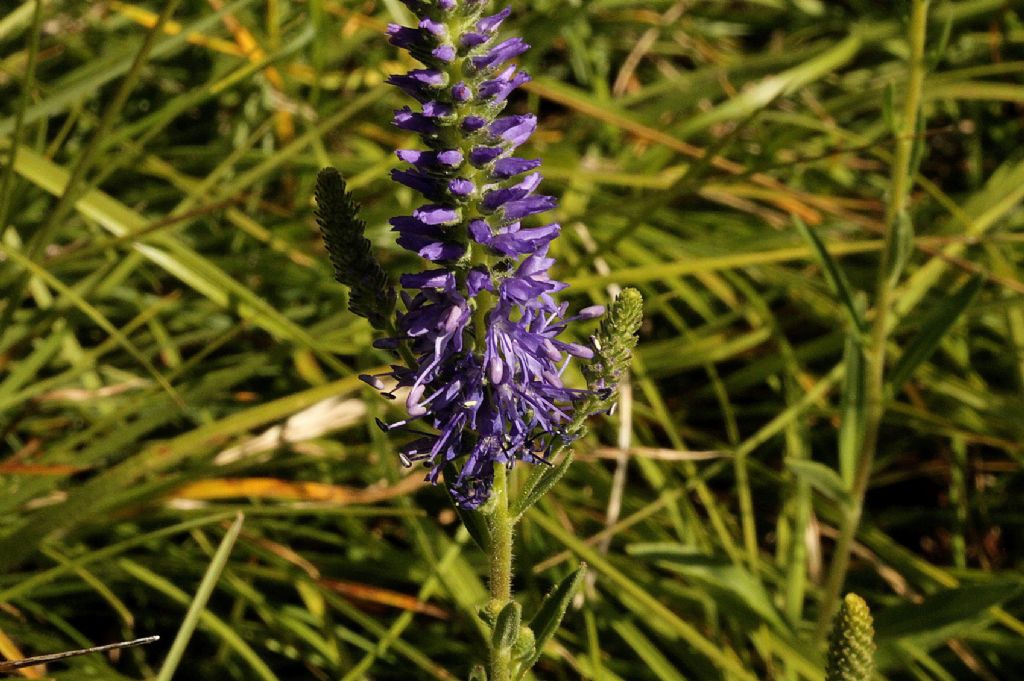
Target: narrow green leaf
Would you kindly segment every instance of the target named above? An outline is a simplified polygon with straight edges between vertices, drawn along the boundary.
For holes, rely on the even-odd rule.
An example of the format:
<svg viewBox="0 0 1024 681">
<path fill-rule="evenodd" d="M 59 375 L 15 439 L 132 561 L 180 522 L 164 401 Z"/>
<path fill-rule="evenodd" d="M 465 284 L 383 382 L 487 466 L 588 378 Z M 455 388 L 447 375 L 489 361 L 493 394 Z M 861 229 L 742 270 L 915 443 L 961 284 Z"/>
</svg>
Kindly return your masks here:
<svg viewBox="0 0 1024 681">
<path fill-rule="evenodd" d="M 302 410 L 322 400 L 354 390 L 359 384 L 358 378 L 352 376 L 323 386 L 319 386 L 235 413 L 166 441 L 151 444 L 132 457 L 103 471 L 72 490 L 64 503 L 42 508 L 33 515 L 31 522 L 0 538 L 0 571 L 9 570 L 32 554 L 36 546 L 36 540 L 58 529 L 68 529 L 118 505 L 112 497 L 116 491 L 130 489 L 143 475 L 151 475 L 177 465 L 198 452 L 209 452 L 215 444 L 229 437 Z"/>
<path fill-rule="evenodd" d="M 514 520 L 518 520 L 524 513 L 541 499 L 566 474 L 574 459 L 574 452 L 569 448 L 563 456 L 561 461 L 553 467 L 541 467 L 532 471 L 519 496 L 513 500 L 510 514 Z"/>
<path fill-rule="evenodd" d="M 915 125 L 915 131 L 908 173 L 910 177 L 916 176 L 919 172 L 921 163 L 925 156 L 927 149 L 926 140 L 927 134 L 925 117 L 918 112 L 917 119 Z"/>
<path fill-rule="evenodd" d="M 753 614 L 777 632 L 787 634 L 788 629 L 760 580 L 746 568 L 728 560 L 712 557 L 676 543 L 644 543 L 627 546 L 628 554 L 656 561 L 659 566 L 698 582 L 713 594 L 716 600 L 726 601 Z"/>
<path fill-rule="evenodd" d="M 786 96 L 831 73 L 856 56 L 862 45 L 861 37 L 855 32 L 834 44 L 820 54 L 788 70 L 768 76 L 710 110 L 692 115 L 676 132 L 682 137 L 688 137 L 715 124 L 748 116 L 767 107 L 779 97 Z"/>
<path fill-rule="evenodd" d="M 888 253 L 885 261 L 888 269 L 886 273 L 891 286 L 895 286 L 899 281 L 914 250 L 914 226 L 912 218 L 906 210 L 900 210 L 890 228 L 893 230 L 893 235 L 888 244 Z"/>
<path fill-rule="evenodd" d="M 857 332 L 864 332 L 866 328 L 866 323 L 860 310 L 856 303 L 853 291 L 843 269 L 828 251 L 816 232 L 808 228 L 804 222 L 798 217 L 794 216 L 794 224 L 799 232 L 812 248 L 828 284 L 841 303 L 849 319 L 853 329 Z"/>
<path fill-rule="evenodd" d="M 55 327 L 49 335 L 38 341 L 31 353 L 14 365 L 3 381 L 0 381 L 0 404 L 23 387 L 27 383 L 39 377 L 43 368 L 50 362 L 68 336 L 68 330 L 65 326 Z"/>
<path fill-rule="evenodd" d="M 893 133 L 898 130 L 898 124 L 895 109 L 895 88 L 891 82 L 887 84 L 883 93 L 883 108 L 882 106 L 883 119 L 888 130 Z"/>
<path fill-rule="evenodd" d="M 844 489 L 852 489 L 860 449 L 865 417 L 865 390 L 866 372 L 863 349 L 858 339 L 848 335 L 844 342 L 844 380 L 841 398 L 841 418 L 838 441 L 839 472 L 844 484 Z"/>
<path fill-rule="evenodd" d="M 907 345 L 888 378 L 891 389 L 894 393 L 911 377 L 918 367 L 934 353 L 942 339 L 971 304 L 981 289 L 984 281 L 981 275 L 975 275 L 951 296 L 939 302 L 925 319 L 918 333 Z"/>
<path fill-rule="evenodd" d="M 41 279 L 49 286 L 65 297 L 115 340 L 141 365 L 180 407 L 184 408 L 184 402 L 176 391 L 145 355 L 136 348 L 128 338 L 94 306 L 84 299 L 72 288 L 65 284 L 39 264 L 30 259 L 24 254 L 7 246 L 0 241 L 0 253 L 9 258 L 28 273 Z"/>
<path fill-rule="evenodd" d="M 225 566 L 244 522 L 244 514 L 238 513 L 235 520 L 222 540 L 207 569 L 166 658 L 155 681 L 170 681 L 180 663 L 186 647 L 194 631 Z"/>
<path fill-rule="evenodd" d="M 612 627 L 623 639 L 637 656 L 641 659 L 648 670 L 662 681 L 686 681 L 684 677 L 676 670 L 674 665 L 665 656 L 638 627 L 628 620 L 620 619 L 612 622 Z"/>
<path fill-rule="evenodd" d="M 581 563 L 579 567 L 560 582 L 546 595 L 539 609 L 530 622 L 530 627 L 535 635 L 534 653 L 521 665 L 520 679 L 539 659 L 545 645 L 554 635 L 559 627 L 567 609 L 571 599 L 580 585 L 587 568 L 586 563 Z"/>
<path fill-rule="evenodd" d="M 487 681 L 487 674 L 485 668 L 480 665 L 476 665 L 472 670 L 468 679 L 468 681 Z"/>
<path fill-rule="evenodd" d="M 103 59 L 90 63 L 87 67 L 74 72 L 72 81 L 54 89 L 52 93 L 26 109 L 23 123 L 30 124 L 63 113 L 84 99 L 101 92 L 110 82 L 127 73 L 131 67 L 133 43 L 126 41 L 111 41 L 117 45 L 117 49 L 110 52 Z M 163 36 L 154 47 L 151 54 L 153 60 L 165 58 L 184 48 L 190 36 L 205 34 L 216 30 L 225 16 L 241 12 L 256 0 L 236 0 L 183 26 L 175 34 Z M 15 124 L 15 115 L 0 119 L 0 136 L 7 136 L 12 132 Z"/>
<path fill-rule="evenodd" d="M 926 70 L 931 71 L 936 69 L 942 61 L 946 55 L 946 51 L 952 34 L 953 23 L 953 19 L 951 15 L 947 15 L 942 22 L 942 27 L 937 40 L 928 55 Z"/>
<path fill-rule="evenodd" d="M 226 646 L 230 648 L 250 666 L 255 677 L 267 681 L 280 681 L 271 669 L 233 627 L 210 611 L 202 610 L 199 616 L 199 625 L 221 639 Z M 139 581 L 181 605 L 191 604 L 193 599 L 170 580 L 127 558 L 122 558 L 117 561 L 117 566 Z"/>
<path fill-rule="evenodd" d="M 905 603 L 881 610 L 875 618 L 875 628 L 879 644 L 895 640 L 913 638 L 920 646 L 938 645 L 952 636 L 979 631 L 978 620 L 990 615 L 989 609 L 1018 596 L 1024 589 L 1024 584 L 1019 580 L 1002 579 L 983 584 L 947 589 L 931 594 L 919 603 Z"/>
<path fill-rule="evenodd" d="M 845 482 L 833 469 L 820 462 L 807 460 L 793 459 L 786 460 L 786 466 L 793 474 L 809 483 L 811 487 L 830 500 L 846 505 L 850 504 L 852 500 Z"/>
<path fill-rule="evenodd" d="M 170 234 L 155 233 L 133 244 L 133 249 L 152 262 L 225 309 L 229 309 L 275 336 L 312 349 L 319 349 L 320 344 L 310 333 L 295 323 L 207 258 L 201 255 L 180 239 Z M 149 221 L 140 214 L 104 192 L 94 188 L 77 200 L 76 207 L 83 216 L 96 221 L 116 238 L 146 230 Z M 25 146 L 19 148 L 15 168 L 18 174 L 51 194 L 61 195 L 69 179 L 69 171 Z"/>
<path fill-rule="evenodd" d="M 231 514 L 218 513 L 201 517 L 135 536 L 130 539 L 107 546 L 68 560 L 47 570 L 36 572 L 0 592 L 0 602 L 9 602 L 17 598 L 21 598 L 29 594 L 38 587 L 54 581 L 63 574 L 71 572 L 98 561 L 113 558 L 133 548 L 147 543 L 160 541 L 179 533 L 183 533 L 195 528 L 214 523 L 218 523 L 229 518 Z"/>
</svg>

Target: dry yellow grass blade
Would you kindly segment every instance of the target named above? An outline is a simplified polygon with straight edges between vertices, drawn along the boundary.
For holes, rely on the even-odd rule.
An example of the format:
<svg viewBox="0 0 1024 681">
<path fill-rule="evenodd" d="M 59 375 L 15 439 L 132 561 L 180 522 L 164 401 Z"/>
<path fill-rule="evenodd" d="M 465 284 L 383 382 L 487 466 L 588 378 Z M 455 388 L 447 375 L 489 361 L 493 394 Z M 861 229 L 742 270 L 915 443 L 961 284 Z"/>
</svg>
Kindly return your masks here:
<svg viewBox="0 0 1024 681">
<path fill-rule="evenodd" d="M 127 19 L 147 28 L 151 28 L 156 24 L 158 15 L 144 8 L 115 0 L 110 3 L 110 9 L 120 14 Z M 245 56 L 242 50 L 235 44 L 226 40 L 194 32 L 187 35 L 186 39 L 189 43 L 234 56 Z M 177 35 L 183 30 L 180 23 L 170 20 L 164 23 L 163 32 L 168 35 Z"/>
<path fill-rule="evenodd" d="M 232 13 L 224 13 L 221 20 L 232 34 L 243 56 L 253 63 L 259 63 L 264 61 L 267 55 L 251 32 Z M 295 127 L 291 113 L 286 109 L 278 108 L 274 113 L 275 130 L 279 140 L 283 143 L 291 141 L 295 135 Z M 263 72 L 271 86 L 282 99 L 284 98 L 285 82 L 279 71 L 274 66 L 267 66 Z M 215 11 L 222 12 L 225 4 L 220 0 L 207 0 Z"/>
<path fill-rule="evenodd" d="M 259 477 L 212 479 L 196 481 L 180 487 L 171 495 L 179 500 L 204 501 L 240 498 L 253 498 L 335 504 L 342 505 L 371 504 L 410 494 L 426 484 L 419 475 L 411 475 L 392 486 L 361 489 L 329 484 L 303 481 L 290 481 L 277 478 Z"/>
<path fill-rule="evenodd" d="M 14 661 L 24 659 L 25 657 L 16 644 L 1 628 L 0 630 L 0 652 L 6 660 Z M 26 667 L 16 670 L 17 673 L 26 678 L 43 678 L 45 670 L 43 664 L 38 666 Z"/>
<path fill-rule="evenodd" d="M 447 620 L 450 616 L 445 610 L 421 601 L 413 596 L 387 589 L 380 588 L 356 582 L 328 579 L 322 579 L 318 582 L 326 588 L 351 599 L 381 605 L 385 605 L 420 614 L 424 614 L 438 619 Z"/>
</svg>

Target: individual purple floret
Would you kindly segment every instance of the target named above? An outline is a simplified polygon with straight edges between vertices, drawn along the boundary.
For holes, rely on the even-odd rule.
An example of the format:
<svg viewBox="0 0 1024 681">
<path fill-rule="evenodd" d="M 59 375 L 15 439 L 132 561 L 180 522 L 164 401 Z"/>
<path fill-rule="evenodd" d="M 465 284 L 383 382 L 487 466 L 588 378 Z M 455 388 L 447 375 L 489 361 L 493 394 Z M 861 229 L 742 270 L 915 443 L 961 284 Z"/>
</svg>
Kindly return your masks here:
<svg viewBox="0 0 1024 681">
<path fill-rule="evenodd" d="M 405 465 L 422 462 L 430 468 L 428 479 L 436 482 L 448 463 L 454 463 L 458 478 L 447 481 L 458 505 L 475 509 L 489 498 L 496 465 L 511 466 L 515 461 L 544 462 L 552 447 L 567 440 L 575 408 L 590 393 L 565 387 L 561 379 L 570 357 L 592 358 L 592 349 L 558 340 L 568 322 L 600 316 L 599 306 L 567 319 L 567 307 L 553 297 L 567 285 L 549 278 L 548 244 L 559 234 L 559 225 L 529 226 L 523 220 L 556 207 L 555 198 L 536 193 L 541 180 L 538 160 L 515 157 L 515 150 L 529 139 L 537 125 L 533 115 L 500 115 L 510 94 L 530 77 L 509 62 L 530 47 L 518 37 L 499 41 L 495 34 L 511 10 L 484 17 L 485 0 L 402 0 L 418 17 L 417 27 L 388 26 L 391 44 L 406 50 L 425 66 L 388 80 L 421 105 L 416 109 L 405 107 L 395 112 L 394 125 L 419 134 L 428 150 L 398 150 L 397 157 L 407 165 L 392 172 L 393 179 L 424 196 L 427 202 L 411 214 L 390 220 L 401 246 L 432 262 L 432 269 L 402 277 L 404 310 L 397 315 L 398 336 L 378 344 L 393 349 L 406 342 L 416 360 L 416 366 L 394 366 L 389 375 L 408 390 L 408 419 L 383 427 L 417 435 L 400 449 Z M 374 388 L 383 386 L 379 377 L 365 377 Z"/>
</svg>

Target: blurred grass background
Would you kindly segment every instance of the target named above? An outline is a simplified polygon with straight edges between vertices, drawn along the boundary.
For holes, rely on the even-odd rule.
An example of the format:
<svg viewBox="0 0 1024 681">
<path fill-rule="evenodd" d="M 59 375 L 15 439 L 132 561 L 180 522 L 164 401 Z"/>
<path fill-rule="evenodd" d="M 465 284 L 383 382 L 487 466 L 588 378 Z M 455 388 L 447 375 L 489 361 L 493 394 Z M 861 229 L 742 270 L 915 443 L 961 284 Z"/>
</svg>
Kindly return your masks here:
<svg viewBox="0 0 1024 681">
<path fill-rule="evenodd" d="M 382 80 L 407 67 L 381 34 L 387 22 L 409 19 L 398 0 L 192 0 L 161 2 L 0 1 L 0 653 L 9 658 L 161 633 L 160 645 L 22 671 L 23 677 L 73 679 L 152 679 L 236 511 L 247 518 L 179 668 L 178 679 L 461 679 L 483 650 L 475 609 L 484 601 L 483 562 L 439 490 L 422 486 L 420 471 L 405 471 L 373 420 L 398 414 L 354 377 L 387 362 L 333 280 L 312 219 L 312 184 L 318 168 L 334 164 L 351 180 L 381 257 L 396 274 L 417 264 L 393 244 L 385 219 L 415 206 L 413 195 L 388 181 L 394 149 L 414 142 L 388 124 L 401 99 Z M 536 79 L 511 106 L 542 117 L 531 151 L 544 157 L 548 190 L 560 196 L 564 236 L 553 246 L 574 307 L 607 301 L 617 285 L 637 285 L 647 298 L 647 319 L 622 410 L 596 424 L 567 479 L 525 520 L 519 539 L 517 589 L 530 606 L 583 559 L 593 576 L 534 673 L 540 679 L 662 680 L 742 678 L 722 666 L 765 679 L 822 679 L 823 649 L 815 632 L 825 571 L 849 494 L 863 401 L 849 308 L 870 311 L 899 113 L 907 76 L 906 3 L 803 0 L 515 0 L 512 27 L 534 46 L 523 62 Z M 1024 249 L 1024 4 L 1014 0 L 933 1 L 929 15 L 919 171 L 912 189 L 913 250 L 895 298 L 887 410 L 846 585 L 866 598 L 876 614 L 881 679 L 1024 679 L 1024 474 Z M 830 286 L 829 267 L 842 267 L 852 294 Z M 796 219 L 806 224 L 832 258 L 801 236 Z"/>
</svg>

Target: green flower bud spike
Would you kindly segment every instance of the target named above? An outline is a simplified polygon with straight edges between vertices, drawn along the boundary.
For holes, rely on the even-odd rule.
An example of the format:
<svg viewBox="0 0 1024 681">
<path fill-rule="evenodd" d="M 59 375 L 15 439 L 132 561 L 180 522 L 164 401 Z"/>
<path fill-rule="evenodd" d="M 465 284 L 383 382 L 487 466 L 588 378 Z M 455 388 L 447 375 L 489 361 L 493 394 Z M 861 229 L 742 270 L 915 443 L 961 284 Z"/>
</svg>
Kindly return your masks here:
<svg viewBox="0 0 1024 681">
<path fill-rule="evenodd" d="M 618 385 L 622 375 L 629 367 L 638 338 L 637 334 L 643 318 L 643 298 L 635 288 L 626 288 L 619 294 L 610 307 L 593 339 L 595 354 L 594 359 L 581 368 L 590 390 L 594 392 L 577 412 L 584 415 L 610 410 L 615 403 Z M 578 419 L 578 429 L 582 430 L 585 419 Z"/>
<path fill-rule="evenodd" d="M 354 314 L 364 317 L 378 330 L 389 331 L 396 303 L 396 293 L 383 269 L 372 253 L 371 244 L 364 236 L 366 226 L 359 216 L 360 207 L 353 199 L 340 172 L 333 168 L 326 168 L 318 175 L 315 194 L 317 206 L 316 216 L 334 271 L 336 280 L 350 288 L 349 307 Z"/>
<path fill-rule="evenodd" d="M 874 669 L 874 660 L 873 621 L 867 604 L 861 597 L 851 593 L 846 596 L 835 619 L 831 635 L 827 661 L 826 681 L 871 681 Z"/>
<path fill-rule="evenodd" d="M 635 288 L 626 288 L 613 301 L 603 318 L 599 328 L 592 338 L 594 358 L 581 368 L 591 392 L 576 409 L 573 421 L 567 428 L 567 435 L 573 440 L 586 434 L 586 421 L 590 415 L 611 410 L 616 402 L 619 383 L 631 364 L 633 353 L 638 341 L 638 333 L 643 317 L 643 297 Z M 511 509 L 512 517 L 517 520 L 560 480 L 574 460 L 573 450 L 567 445 L 558 451 L 555 457 L 565 451 L 561 461 L 551 468 L 537 468 L 524 484 L 519 498 L 514 501 Z"/>
</svg>

